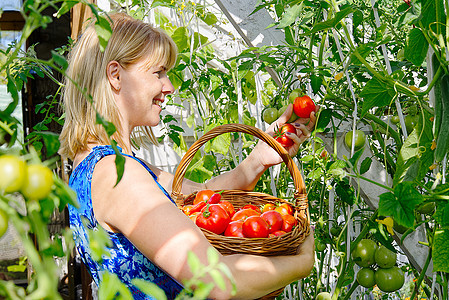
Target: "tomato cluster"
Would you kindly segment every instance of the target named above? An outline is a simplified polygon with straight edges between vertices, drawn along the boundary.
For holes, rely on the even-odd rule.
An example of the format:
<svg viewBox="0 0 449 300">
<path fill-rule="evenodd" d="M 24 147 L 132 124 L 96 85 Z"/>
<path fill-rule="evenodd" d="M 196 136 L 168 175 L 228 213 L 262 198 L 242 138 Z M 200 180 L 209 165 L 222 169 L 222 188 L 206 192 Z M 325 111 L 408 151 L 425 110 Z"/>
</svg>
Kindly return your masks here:
<svg viewBox="0 0 449 300">
<path fill-rule="evenodd" d="M 368 288 L 372 287 L 377 284 L 377 287 L 384 292 L 393 292 L 401 288 L 404 283 L 404 273 L 399 267 L 395 266 L 396 262 L 396 253 L 390 250 L 383 245 L 379 246 L 373 241 L 369 239 L 363 239 L 358 242 L 352 253 L 352 257 L 355 263 L 361 267 L 356 276 L 357 282 L 362 286 Z"/>
<path fill-rule="evenodd" d="M 252 204 L 247 204 L 236 210 L 233 204 L 226 200 L 221 199 L 221 193 L 217 193 L 211 190 L 202 190 L 197 193 L 192 204 L 183 206 L 183 212 L 191 218 L 197 226 L 210 231 L 216 234 L 232 237 L 253 238 L 265 238 L 279 236 L 291 231 L 297 224 L 292 206 L 287 203 L 268 203 L 260 207 Z"/>
<path fill-rule="evenodd" d="M 52 171 L 47 167 L 39 163 L 27 163 L 19 157 L 11 154 L 5 154 L 0 157 L 0 178 L 3 178 L 0 182 L 0 191 L 7 193 L 21 192 L 26 197 L 30 199 L 39 200 L 47 197 L 53 188 L 54 180 Z"/>
</svg>

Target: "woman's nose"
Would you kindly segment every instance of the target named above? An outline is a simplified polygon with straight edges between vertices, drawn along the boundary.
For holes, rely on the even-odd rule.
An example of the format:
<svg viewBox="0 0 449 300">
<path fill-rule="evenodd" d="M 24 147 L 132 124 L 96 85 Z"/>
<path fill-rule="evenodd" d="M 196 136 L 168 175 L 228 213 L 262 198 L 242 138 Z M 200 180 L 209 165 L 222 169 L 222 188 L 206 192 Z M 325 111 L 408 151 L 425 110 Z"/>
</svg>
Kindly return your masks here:
<svg viewBox="0 0 449 300">
<path fill-rule="evenodd" d="M 165 96 L 166 95 L 174 93 L 174 87 L 170 80 L 169 81 L 168 77 L 166 78 L 165 78 L 162 90 L 162 92 Z"/>
</svg>

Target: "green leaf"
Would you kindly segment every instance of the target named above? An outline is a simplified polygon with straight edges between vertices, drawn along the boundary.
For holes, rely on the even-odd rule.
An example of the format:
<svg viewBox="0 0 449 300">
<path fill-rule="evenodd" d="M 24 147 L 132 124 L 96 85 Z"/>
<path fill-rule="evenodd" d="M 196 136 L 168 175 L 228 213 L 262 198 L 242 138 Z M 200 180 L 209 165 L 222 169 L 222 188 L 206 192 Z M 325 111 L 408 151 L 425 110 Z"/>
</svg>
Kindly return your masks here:
<svg viewBox="0 0 449 300">
<path fill-rule="evenodd" d="M 42 137 L 45 146 L 47 151 L 46 155 L 49 157 L 55 154 L 59 149 L 60 145 L 59 138 L 59 134 L 53 133 L 55 132 L 43 131 L 39 131 L 41 132 L 36 132 L 37 135 Z"/>
<path fill-rule="evenodd" d="M 126 161 L 124 156 L 121 153 L 117 146 L 117 142 L 114 140 L 113 139 L 111 145 L 116 155 L 115 162 L 117 174 L 117 180 L 115 186 L 119 183 L 122 178 L 124 173 L 125 161 Z"/>
<path fill-rule="evenodd" d="M 285 11 L 278 25 L 278 28 L 281 29 L 286 27 L 289 26 L 294 23 L 296 19 L 299 15 L 301 10 L 301 6 L 298 4 L 291 7 L 288 7 Z"/>
<path fill-rule="evenodd" d="M 52 60 L 64 70 L 66 70 L 68 66 L 68 63 L 65 57 L 61 55 L 57 52 L 53 50 L 51 50 Z"/>
<path fill-rule="evenodd" d="M 390 105 L 396 93 L 394 89 L 387 83 L 382 81 L 375 77 L 373 77 L 364 87 L 360 95 L 364 99 L 363 101 L 361 115 L 365 115 L 368 111 L 370 109 L 374 107 L 382 107 Z"/>
<path fill-rule="evenodd" d="M 213 247 L 209 247 L 207 251 L 207 253 L 209 265 L 214 266 L 219 263 L 219 257 L 218 253 Z"/>
<path fill-rule="evenodd" d="M 190 251 L 188 253 L 187 261 L 190 269 L 193 274 L 197 274 L 201 269 L 203 265 L 201 263 L 199 259 L 195 254 L 194 252 Z"/>
<path fill-rule="evenodd" d="M 7 114 L 12 114 L 16 107 L 17 107 L 19 99 L 18 88 L 16 85 L 14 78 L 7 72 L 7 91 L 10 93 L 13 100 L 4 111 Z"/>
<path fill-rule="evenodd" d="M 352 7 L 346 7 L 346 8 L 336 13 L 334 18 L 326 20 L 326 21 L 318 23 L 313 26 L 312 30 L 304 33 L 303 35 L 309 35 L 316 32 L 332 28 L 337 26 L 338 23 L 344 18 L 354 11 Z"/>
<path fill-rule="evenodd" d="M 56 14 L 56 17 L 59 18 L 63 15 L 69 12 L 71 8 L 79 2 L 78 0 L 67 0 L 65 1 L 64 1 L 59 9 Z"/>
<path fill-rule="evenodd" d="M 360 174 L 363 174 L 368 171 L 371 165 L 372 161 L 371 157 L 366 157 L 362 162 L 360 168 Z"/>
<path fill-rule="evenodd" d="M 323 81 L 321 76 L 318 76 L 313 74 L 310 76 L 311 82 L 312 90 L 314 94 L 316 94 L 320 91 L 322 84 Z"/>
<path fill-rule="evenodd" d="M 449 257 L 449 229 L 437 229 L 434 236 L 434 241 L 432 254 L 433 264 L 433 272 L 442 272 L 449 273 L 449 263 L 448 265 Z"/>
<path fill-rule="evenodd" d="M 131 293 L 124 283 L 119 280 L 116 274 L 112 274 L 108 272 L 104 272 L 102 278 L 102 282 L 99 287 L 98 296 L 99 299 L 121 299 L 116 295 L 119 294 L 122 296 L 122 299 L 134 299 Z"/>
<path fill-rule="evenodd" d="M 351 206 L 356 202 L 356 198 L 354 189 L 348 182 L 346 178 L 343 180 L 341 180 L 336 183 L 335 187 L 335 191 L 341 200 Z"/>
<path fill-rule="evenodd" d="M 330 109 L 324 109 L 319 111 L 315 128 L 316 133 L 317 132 L 324 132 L 330 122 L 332 115 L 332 110 Z"/>
<path fill-rule="evenodd" d="M 171 37 L 175 42 L 178 48 L 179 53 L 180 52 L 187 51 L 189 50 L 189 40 L 188 31 L 186 27 L 180 27 L 176 29 Z"/>
<path fill-rule="evenodd" d="M 100 45 L 100 49 L 103 53 L 108 43 L 108 41 L 112 34 L 112 30 L 111 25 L 108 20 L 104 17 L 99 15 L 97 15 L 97 20 L 95 23 L 95 27 L 94 25 L 99 41 Z"/>
<path fill-rule="evenodd" d="M 200 16 L 200 17 L 206 24 L 210 26 L 216 24 L 218 20 L 215 14 L 208 12 L 207 12 L 204 17 Z"/>
<path fill-rule="evenodd" d="M 217 286 L 222 290 L 226 290 L 226 283 L 222 275 L 219 270 L 213 269 L 212 269 L 209 274 L 210 274 Z"/>
<path fill-rule="evenodd" d="M 207 299 L 210 293 L 213 289 L 216 286 L 212 283 L 209 283 L 207 284 L 201 281 L 199 281 L 195 289 L 194 294 L 192 299 Z"/>
<path fill-rule="evenodd" d="M 110 122 L 106 120 L 97 112 L 96 115 L 96 124 L 99 124 L 103 126 L 107 133 L 109 137 L 113 135 L 116 131 L 116 128 L 113 123 Z"/>
<path fill-rule="evenodd" d="M 417 66 L 421 66 L 427 54 L 429 44 L 421 30 L 421 29 L 417 28 L 413 28 L 409 33 L 407 37 L 405 49 L 405 58 L 412 63 Z"/>
<path fill-rule="evenodd" d="M 379 215 L 392 217 L 399 225 L 405 226 L 411 228 L 414 224 L 414 212 L 415 206 L 423 202 L 423 197 L 414 187 L 412 182 L 400 182 L 394 189 L 394 193 L 390 192 L 385 193 L 380 195 L 379 207 L 378 211 Z"/>
<path fill-rule="evenodd" d="M 144 293 L 151 296 L 157 300 L 166 300 L 167 298 L 165 292 L 159 286 L 152 282 L 137 278 L 135 278 L 130 282 L 134 285 Z"/>
</svg>

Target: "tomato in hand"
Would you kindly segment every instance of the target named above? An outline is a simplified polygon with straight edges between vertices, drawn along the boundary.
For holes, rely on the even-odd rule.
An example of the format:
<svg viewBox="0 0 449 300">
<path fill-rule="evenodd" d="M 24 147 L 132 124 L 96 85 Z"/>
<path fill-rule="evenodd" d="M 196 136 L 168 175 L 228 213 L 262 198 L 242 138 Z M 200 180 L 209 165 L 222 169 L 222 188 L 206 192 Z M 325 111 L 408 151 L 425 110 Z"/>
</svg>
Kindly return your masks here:
<svg viewBox="0 0 449 300">
<path fill-rule="evenodd" d="M 200 202 L 207 202 L 210 198 L 215 192 L 211 190 L 207 189 L 206 190 L 202 190 L 197 192 L 194 199 L 193 204 L 196 204 Z"/>
<path fill-rule="evenodd" d="M 274 209 L 283 215 L 293 215 L 293 209 L 289 204 L 284 202 Z"/>
<path fill-rule="evenodd" d="M 395 267 L 384 269 L 385 268 L 380 268 L 375 272 L 374 277 L 377 285 L 380 290 L 384 292 L 391 292 L 395 291 L 399 289 L 403 286 L 405 280 L 403 271 L 399 267 L 393 266 Z"/>
<path fill-rule="evenodd" d="M 246 208 L 252 209 L 259 213 L 262 213 L 260 208 L 258 206 L 251 204 L 247 204 L 243 206 L 242 209 L 248 209 Z"/>
<path fill-rule="evenodd" d="M 242 226 L 244 236 L 250 238 L 264 238 L 268 237 L 269 231 L 269 226 L 264 219 L 263 219 L 259 216 L 249 216 L 244 222 Z"/>
<path fill-rule="evenodd" d="M 281 214 L 283 219 L 283 223 L 281 229 L 282 230 L 286 232 L 291 232 L 296 225 L 297 225 L 297 221 L 293 216 L 289 214 L 285 214 L 283 215 Z"/>
<path fill-rule="evenodd" d="M 245 237 L 243 233 L 243 228 L 242 228 L 244 221 L 242 220 L 239 220 L 235 221 L 231 221 L 228 225 L 224 233 L 225 236 L 236 237 Z"/>
<path fill-rule="evenodd" d="M 218 204 L 222 206 L 228 213 L 231 218 L 233 217 L 235 213 L 235 209 L 232 203 L 226 200 L 221 200 Z"/>
<path fill-rule="evenodd" d="M 267 223 L 269 227 L 269 233 L 272 233 L 282 229 L 281 228 L 283 223 L 283 219 L 281 214 L 274 210 L 270 210 L 272 211 L 268 211 L 261 214 L 261 218 L 265 220 Z"/>
<path fill-rule="evenodd" d="M 292 139 L 291 139 L 287 136 L 287 132 L 291 133 L 296 134 L 296 130 L 294 126 L 292 124 L 286 123 L 288 124 L 284 124 L 281 128 L 276 130 L 275 134 L 275 138 L 277 142 L 278 142 L 285 148 L 292 146 L 294 143 Z"/>
<path fill-rule="evenodd" d="M 210 231 L 217 234 L 222 234 L 226 229 L 231 220 L 230 219 L 229 215 L 221 205 L 217 204 L 209 204 L 202 209 L 200 214 L 196 217 L 196 225 L 202 228 Z"/>
<path fill-rule="evenodd" d="M 355 248 L 352 252 L 352 257 L 355 263 L 361 267 L 368 267 L 375 263 L 375 252 L 377 249 L 377 244 L 373 241 L 369 239 L 361 239 L 357 244 Z"/>
<path fill-rule="evenodd" d="M 249 208 L 245 208 L 247 209 L 241 209 L 237 211 L 234 215 L 231 220 L 233 221 L 238 220 L 246 220 L 248 217 L 253 216 L 259 216 L 260 214 L 254 210 Z"/>
<path fill-rule="evenodd" d="M 302 96 L 296 97 L 293 103 L 293 108 L 294 112 L 298 117 L 305 118 L 309 118 L 312 111 L 313 112 L 314 112 L 316 107 L 314 102 L 313 101 L 308 95 L 304 95 Z"/>
</svg>

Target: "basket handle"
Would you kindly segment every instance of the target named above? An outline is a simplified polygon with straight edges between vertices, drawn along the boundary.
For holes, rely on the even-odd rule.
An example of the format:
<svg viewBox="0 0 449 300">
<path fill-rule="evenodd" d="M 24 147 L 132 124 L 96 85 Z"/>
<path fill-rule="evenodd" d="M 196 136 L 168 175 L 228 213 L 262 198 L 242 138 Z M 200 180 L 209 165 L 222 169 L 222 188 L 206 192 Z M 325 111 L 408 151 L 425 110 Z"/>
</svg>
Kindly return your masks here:
<svg viewBox="0 0 449 300">
<path fill-rule="evenodd" d="M 176 202 L 178 206 L 183 204 L 184 199 L 181 192 L 182 182 L 188 166 L 192 160 L 195 154 L 201 146 L 211 139 L 219 135 L 230 132 L 238 132 L 250 134 L 264 141 L 276 151 L 282 158 L 292 176 L 296 191 L 294 196 L 297 201 L 307 202 L 306 195 L 306 190 L 303 178 L 298 168 L 288 153 L 286 149 L 271 136 L 263 131 L 255 127 L 243 124 L 226 124 L 215 127 L 206 133 L 195 142 L 191 146 L 181 160 L 176 170 L 173 181 L 172 190 L 172 197 Z M 306 207 L 308 203 L 303 203 Z"/>
</svg>

